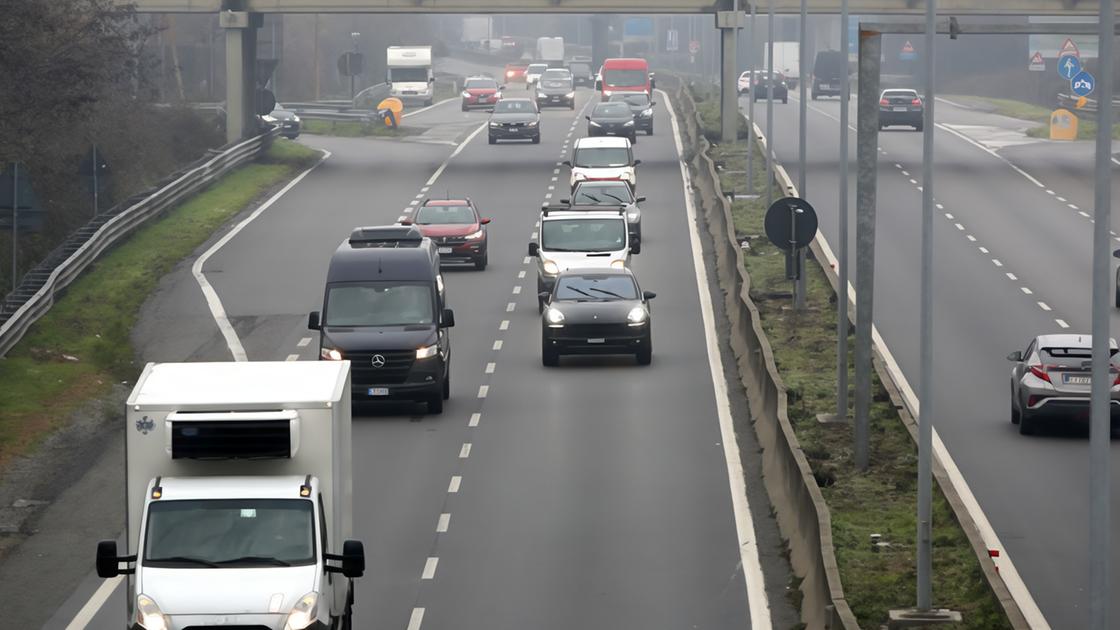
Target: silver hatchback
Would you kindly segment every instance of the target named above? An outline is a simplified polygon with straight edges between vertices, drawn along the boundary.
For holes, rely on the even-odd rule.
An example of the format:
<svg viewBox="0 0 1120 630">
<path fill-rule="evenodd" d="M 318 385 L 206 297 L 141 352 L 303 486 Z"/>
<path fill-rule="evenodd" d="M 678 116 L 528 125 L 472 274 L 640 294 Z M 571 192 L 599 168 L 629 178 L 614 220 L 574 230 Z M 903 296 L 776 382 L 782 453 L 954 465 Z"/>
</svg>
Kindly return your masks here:
<svg viewBox="0 0 1120 630">
<path fill-rule="evenodd" d="M 1011 373 L 1011 389 L 1012 399 L 1011 422 L 1018 425 L 1021 434 L 1027 435 L 1035 433 L 1039 421 L 1045 419 L 1088 420 L 1091 383 L 1091 336 L 1078 334 L 1053 334 L 1035 337 L 1024 350 L 1011 353 L 1007 359 L 1015 363 Z M 1111 414 L 1114 422 L 1120 418 L 1120 370 L 1116 364 L 1110 365 L 1111 391 Z M 1115 357 L 1118 350 L 1117 342 L 1110 338 L 1110 356 Z"/>
</svg>

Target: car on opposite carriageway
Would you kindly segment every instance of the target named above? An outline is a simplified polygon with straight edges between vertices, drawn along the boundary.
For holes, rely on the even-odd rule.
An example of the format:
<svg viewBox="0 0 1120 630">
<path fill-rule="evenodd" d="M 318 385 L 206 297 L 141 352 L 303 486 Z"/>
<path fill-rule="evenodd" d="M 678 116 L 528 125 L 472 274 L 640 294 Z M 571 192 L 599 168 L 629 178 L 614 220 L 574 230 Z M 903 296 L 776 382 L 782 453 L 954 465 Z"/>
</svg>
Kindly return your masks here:
<svg viewBox="0 0 1120 630">
<path fill-rule="evenodd" d="M 488 123 L 489 143 L 496 144 L 498 140 L 513 139 L 529 139 L 535 144 L 539 144 L 541 139 L 539 110 L 534 102 L 527 98 L 503 98 L 495 106 Z"/>
<path fill-rule="evenodd" d="M 571 269 L 559 275 L 552 290 L 540 293 L 539 298 L 544 307 L 542 315 L 542 363 L 546 366 L 557 366 L 562 354 L 634 354 L 639 365 L 649 365 L 652 360 L 651 316 L 650 301 L 656 297 L 655 293 L 641 290 L 634 275 L 628 268 L 615 269 Z"/>
<path fill-rule="evenodd" d="M 465 263 L 473 265 L 477 270 L 484 270 L 488 263 L 488 236 L 486 227 L 490 222 L 491 218 L 481 217 L 474 203 L 468 198 L 460 199 L 427 199 L 409 216 L 402 217 L 398 222 L 403 225 L 416 225 L 424 236 L 429 238 L 436 244 L 442 266 L 451 263 Z"/>
</svg>

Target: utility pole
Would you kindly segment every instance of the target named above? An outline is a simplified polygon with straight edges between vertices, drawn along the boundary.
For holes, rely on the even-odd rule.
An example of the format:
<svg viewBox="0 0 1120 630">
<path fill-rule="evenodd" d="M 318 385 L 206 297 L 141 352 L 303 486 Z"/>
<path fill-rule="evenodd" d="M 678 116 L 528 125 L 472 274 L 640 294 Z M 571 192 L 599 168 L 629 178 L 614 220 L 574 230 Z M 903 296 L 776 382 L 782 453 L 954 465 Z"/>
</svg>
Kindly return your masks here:
<svg viewBox="0 0 1120 630">
<path fill-rule="evenodd" d="M 747 159 L 747 194 L 754 194 L 753 175 L 753 147 L 749 146 L 754 143 L 755 107 L 755 95 L 754 80 L 756 67 L 754 53 L 756 49 L 757 33 L 756 25 L 757 15 L 757 1 L 751 1 L 750 6 L 751 15 L 750 26 L 750 32 L 748 48 L 748 68 L 749 72 L 748 79 L 749 96 L 748 105 L 748 116 L 749 120 L 748 131 L 751 142 L 748 146 Z"/>
<path fill-rule="evenodd" d="M 314 88 L 315 101 L 321 100 L 320 65 L 319 36 L 319 15 L 317 12 L 314 17 L 313 51 L 314 59 Z"/>
<path fill-rule="evenodd" d="M 837 421 L 845 421 L 848 417 L 849 396 L 848 387 L 848 342 L 850 326 L 848 285 L 849 281 L 848 255 L 849 225 L 849 138 L 850 76 L 848 70 L 850 53 L 848 0 L 841 0 L 841 51 L 844 62 L 840 100 L 840 156 L 838 256 L 839 260 L 838 278 L 837 329 L 837 365 L 838 383 L 836 417 Z"/>
<path fill-rule="evenodd" d="M 806 85 L 804 79 L 806 75 L 807 11 L 807 0 L 801 0 L 800 7 L 800 29 L 798 82 L 800 91 L 799 110 L 799 173 L 798 194 L 803 199 L 807 199 L 806 149 L 807 150 L 807 100 Z M 804 311 L 806 306 L 805 253 L 804 248 L 798 248 L 796 252 L 796 278 L 794 282 L 794 294 L 795 310 L 799 312 Z"/>
<path fill-rule="evenodd" d="M 769 0 L 768 7 L 767 74 L 767 113 L 766 136 L 766 173 L 767 177 L 766 184 L 766 202 L 768 208 L 773 202 L 773 181 L 774 177 L 773 160 L 773 89 L 773 54 L 774 26 L 775 20 L 773 0 Z"/>
</svg>

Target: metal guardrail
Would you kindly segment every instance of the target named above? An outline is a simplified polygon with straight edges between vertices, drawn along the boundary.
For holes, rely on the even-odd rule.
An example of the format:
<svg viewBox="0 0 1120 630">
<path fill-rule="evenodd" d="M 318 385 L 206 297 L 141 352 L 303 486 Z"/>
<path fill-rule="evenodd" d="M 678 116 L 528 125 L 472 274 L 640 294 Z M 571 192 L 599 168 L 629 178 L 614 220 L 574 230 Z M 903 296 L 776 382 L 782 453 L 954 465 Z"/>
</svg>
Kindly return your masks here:
<svg viewBox="0 0 1120 630">
<path fill-rule="evenodd" d="M 1060 94 L 1058 96 L 1058 103 L 1060 107 L 1068 109 L 1076 113 L 1081 116 L 1095 119 L 1097 115 L 1099 104 L 1098 99 L 1088 98 L 1085 106 L 1081 108 L 1076 108 L 1076 104 L 1079 100 L 1079 97 L 1069 94 Z M 1114 115 L 1120 114 L 1120 97 L 1112 101 Z"/>
<path fill-rule="evenodd" d="M 165 180 L 154 189 L 134 196 L 95 217 L 87 224 L 72 234 L 41 263 L 25 274 L 20 284 L 4 300 L 0 308 L 0 357 L 4 356 L 23 336 L 31 325 L 50 310 L 57 295 L 77 278 L 98 256 L 151 218 L 176 205 L 217 180 L 233 169 L 257 157 L 278 133 L 275 128 L 256 137 L 225 147 L 215 154 L 198 160 Z"/>
</svg>

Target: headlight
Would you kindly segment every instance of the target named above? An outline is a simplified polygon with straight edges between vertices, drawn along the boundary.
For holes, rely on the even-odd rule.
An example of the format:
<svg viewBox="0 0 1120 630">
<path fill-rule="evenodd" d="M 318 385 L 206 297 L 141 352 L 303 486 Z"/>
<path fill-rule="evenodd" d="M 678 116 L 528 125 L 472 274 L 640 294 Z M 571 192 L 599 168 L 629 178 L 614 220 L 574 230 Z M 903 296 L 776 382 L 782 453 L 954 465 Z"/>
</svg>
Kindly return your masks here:
<svg viewBox="0 0 1120 630">
<path fill-rule="evenodd" d="M 570 99 L 575 97 L 575 92 L 573 91 L 566 94 L 566 98 L 568 98 Z"/>
<path fill-rule="evenodd" d="M 636 210 L 632 210 L 627 213 L 627 217 L 629 221 L 634 222 L 640 219 L 640 212 Z"/>
<path fill-rule="evenodd" d="M 561 327 L 564 321 L 564 314 L 556 308 L 550 307 L 545 313 L 546 320 L 550 326 Z"/>
<path fill-rule="evenodd" d="M 430 358 L 435 356 L 438 352 L 438 344 L 433 344 L 427 346 L 421 347 L 416 350 L 416 358 L 417 360 Z"/>
<path fill-rule="evenodd" d="M 628 313 L 627 318 L 628 323 L 632 326 L 637 326 L 645 323 L 648 319 L 648 314 L 644 307 L 639 306 L 635 307 Z"/>
<path fill-rule="evenodd" d="M 497 122 L 490 122 L 489 125 L 492 128 L 499 128 L 502 126 L 501 123 Z"/>
<path fill-rule="evenodd" d="M 641 116 L 647 117 L 651 116 L 653 112 L 652 108 L 647 108 L 641 112 Z"/>
<path fill-rule="evenodd" d="M 466 240 L 474 240 L 482 238 L 485 232 L 480 228 L 480 229 L 470 234 L 466 235 Z"/>
<path fill-rule="evenodd" d="M 612 95 L 612 91 L 610 90 L 606 90 L 602 92 L 605 97 L 609 97 Z"/>
<path fill-rule="evenodd" d="M 308 627 L 315 619 L 317 615 L 317 607 L 318 593 L 314 592 L 309 592 L 300 598 L 289 614 L 285 626 L 285 630 L 302 630 Z"/>
<path fill-rule="evenodd" d="M 589 124 L 592 126 L 597 127 L 601 127 L 601 124 L 594 121 L 589 121 Z"/>
<path fill-rule="evenodd" d="M 320 359 L 327 360 L 339 361 L 343 359 L 343 355 L 341 351 L 333 348 L 321 347 L 320 352 Z"/>
<path fill-rule="evenodd" d="M 539 121 L 531 121 L 527 123 L 528 128 L 529 127 L 534 127 L 538 125 L 539 123 Z"/>
<path fill-rule="evenodd" d="M 150 598 L 143 594 L 137 595 L 137 618 L 139 625 L 148 630 L 166 630 L 167 626 L 166 619 L 156 603 Z"/>
<path fill-rule="evenodd" d="M 514 72 L 512 71 L 507 71 L 506 74 L 507 78 L 512 77 L 514 76 Z"/>
<path fill-rule="evenodd" d="M 625 259 L 618 259 L 611 261 L 610 266 L 613 268 L 625 268 Z"/>
<path fill-rule="evenodd" d="M 634 126 L 634 124 L 635 124 L 633 120 L 631 120 L 624 123 L 624 126 L 628 127 L 630 126 Z"/>
<path fill-rule="evenodd" d="M 460 95 L 464 98 L 468 98 L 471 96 L 469 92 L 467 91 L 463 91 Z"/>
<path fill-rule="evenodd" d="M 555 262 L 550 260 L 543 261 L 543 272 L 547 275 L 557 275 L 560 271 L 558 266 Z"/>
<path fill-rule="evenodd" d="M 300 123 L 300 119 L 297 115 L 293 115 L 292 120 L 292 122 Z"/>
</svg>

